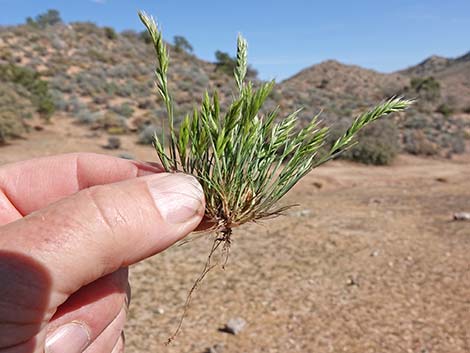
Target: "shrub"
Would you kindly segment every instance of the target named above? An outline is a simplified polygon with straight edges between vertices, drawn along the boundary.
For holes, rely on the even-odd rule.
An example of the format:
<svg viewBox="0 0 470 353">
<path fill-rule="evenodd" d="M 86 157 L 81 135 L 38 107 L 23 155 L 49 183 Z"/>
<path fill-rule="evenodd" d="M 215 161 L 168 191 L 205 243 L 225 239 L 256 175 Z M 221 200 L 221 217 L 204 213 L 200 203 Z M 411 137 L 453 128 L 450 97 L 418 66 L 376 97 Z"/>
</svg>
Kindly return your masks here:
<svg viewBox="0 0 470 353">
<path fill-rule="evenodd" d="M 111 109 L 114 112 L 127 118 L 129 118 L 133 115 L 134 111 L 134 110 L 128 103 L 124 103 L 119 106 L 112 106 Z"/>
<path fill-rule="evenodd" d="M 436 112 L 438 112 L 442 114 L 446 117 L 447 117 L 451 116 L 454 112 L 454 110 L 451 106 L 446 103 L 442 103 L 437 107 Z"/>
<path fill-rule="evenodd" d="M 161 129 L 152 124 L 146 126 L 141 130 L 139 134 L 138 141 L 140 144 L 144 144 L 148 145 L 153 143 L 155 134 L 161 134 Z"/>
<path fill-rule="evenodd" d="M 104 27 L 104 31 L 106 38 L 110 40 L 114 40 L 117 39 L 117 34 L 113 28 L 109 27 Z"/>
<path fill-rule="evenodd" d="M 77 97 L 76 96 L 72 96 L 69 101 L 67 105 L 67 111 L 73 114 L 77 114 L 81 111 L 85 109 L 86 109 L 86 105 Z"/>
<path fill-rule="evenodd" d="M 30 17 L 26 18 L 26 23 L 31 26 L 36 27 L 43 29 L 49 26 L 52 26 L 56 24 L 62 23 L 62 19 L 61 19 L 59 11 L 52 9 L 51 9 L 46 12 L 42 14 L 39 14 L 34 20 Z"/>
<path fill-rule="evenodd" d="M 111 111 L 108 111 L 98 119 L 97 123 L 100 128 L 105 129 L 108 133 L 115 134 L 122 134 L 128 131 L 127 123 L 127 119 L 123 116 L 117 114 Z"/>
<path fill-rule="evenodd" d="M 216 61 L 215 65 L 217 69 L 230 75 L 232 75 L 234 71 L 237 64 L 237 58 L 231 57 L 228 53 L 217 50 L 215 53 Z M 248 66 L 247 71 L 247 77 L 252 78 L 256 78 L 258 74 L 256 70 Z"/>
<path fill-rule="evenodd" d="M 183 52 L 191 53 L 193 52 L 193 48 L 192 46 L 186 38 L 182 36 L 174 36 L 173 41 L 174 46 L 176 51 L 179 52 Z"/>
<path fill-rule="evenodd" d="M 10 84 L 2 84 L 0 86 L 0 145 L 5 143 L 10 138 L 18 137 L 26 131 L 24 119 L 28 117 L 34 108 L 29 100 L 19 95 L 16 91 L 14 85 Z"/>
<path fill-rule="evenodd" d="M 148 32 L 147 31 L 143 31 L 139 33 L 139 38 L 144 42 L 147 44 L 153 43 L 152 42 L 151 38 Z"/>
<path fill-rule="evenodd" d="M 421 155 L 430 156 L 438 154 L 439 150 L 438 145 L 430 141 L 426 136 L 423 131 L 419 130 L 412 130 L 410 131 L 405 131 L 403 138 L 404 148 L 406 152 L 417 155 Z"/>
<path fill-rule="evenodd" d="M 438 99 L 441 95 L 440 88 L 440 84 L 437 80 L 432 77 L 427 77 L 423 78 L 412 78 L 410 84 L 411 84 L 411 88 L 423 98 L 427 100 L 434 101 Z"/>
<path fill-rule="evenodd" d="M 381 120 L 367 127 L 359 133 L 358 139 L 359 143 L 341 155 L 340 158 L 371 165 L 388 165 L 393 161 L 400 149 L 399 144 L 399 135 L 397 125 L 391 120 Z M 333 128 L 328 145 L 331 147 L 332 142 L 336 140 L 337 137 L 341 135 L 350 124 L 347 119 L 343 119 Z"/>
<path fill-rule="evenodd" d="M 36 111 L 44 118 L 47 120 L 51 117 L 55 109 L 53 99 L 49 91 L 48 84 L 46 81 L 41 80 L 38 73 L 29 69 L 10 64 L 0 65 L 0 79 L 4 82 L 11 82 L 15 84 L 23 86 L 30 94 L 30 99 L 36 107 Z"/>
<path fill-rule="evenodd" d="M 86 109 L 81 110 L 76 116 L 77 121 L 82 124 L 92 124 L 97 122 L 101 117 L 101 113 L 97 112 L 92 112 L 85 108 Z"/>
</svg>

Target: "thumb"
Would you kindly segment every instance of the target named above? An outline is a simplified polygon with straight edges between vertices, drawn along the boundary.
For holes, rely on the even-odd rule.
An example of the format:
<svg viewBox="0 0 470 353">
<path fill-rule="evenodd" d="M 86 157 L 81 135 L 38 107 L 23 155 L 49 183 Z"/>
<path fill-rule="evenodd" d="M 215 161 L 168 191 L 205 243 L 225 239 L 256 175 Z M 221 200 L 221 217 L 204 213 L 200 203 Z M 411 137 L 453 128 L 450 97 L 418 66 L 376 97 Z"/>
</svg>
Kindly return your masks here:
<svg viewBox="0 0 470 353">
<path fill-rule="evenodd" d="M 132 264 L 165 249 L 196 228 L 200 222 L 204 213 L 204 198 L 202 188 L 194 178 L 189 175 L 161 173 L 112 184 L 97 186 L 80 191 L 22 219 L 4 226 L 0 238 L 0 249 L 21 256 L 26 256 L 40 263 L 50 279 L 51 293 L 48 308 L 53 308 L 62 304 L 68 296 L 83 286 L 122 267 Z"/>
</svg>

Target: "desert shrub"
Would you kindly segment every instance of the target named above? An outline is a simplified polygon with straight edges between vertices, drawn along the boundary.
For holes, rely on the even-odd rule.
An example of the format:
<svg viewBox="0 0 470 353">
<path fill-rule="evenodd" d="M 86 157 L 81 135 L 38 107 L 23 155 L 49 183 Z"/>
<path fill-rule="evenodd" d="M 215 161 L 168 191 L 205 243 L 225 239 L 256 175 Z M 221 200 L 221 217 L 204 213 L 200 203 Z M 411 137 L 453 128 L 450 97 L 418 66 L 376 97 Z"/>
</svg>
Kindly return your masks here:
<svg viewBox="0 0 470 353">
<path fill-rule="evenodd" d="M 123 116 L 117 114 L 111 111 L 108 111 L 97 120 L 97 123 L 100 128 L 107 130 L 108 133 L 115 134 L 122 134 L 128 131 L 127 123 L 127 119 Z"/>
<path fill-rule="evenodd" d="M 392 119 L 378 121 L 376 124 L 369 126 L 359 133 L 358 139 L 359 143 L 341 155 L 340 158 L 371 165 L 386 165 L 391 163 L 396 156 L 400 149 L 399 140 L 399 133 L 396 125 Z M 348 119 L 343 119 L 333 127 L 332 132 L 329 138 L 328 146 L 341 135 L 350 124 Z"/>
<path fill-rule="evenodd" d="M 134 84 L 132 81 L 128 80 L 126 80 L 125 83 L 118 84 L 117 86 L 116 95 L 117 95 L 121 97 L 131 97 L 134 92 Z"/>
<path fill-rule="evenodd" d="M 0 145 L 5 144 L 8 138 L 12 138 L 19 137 L 25 130 L 24 125 L 19 117 L 12 111 L 0 109 Z"/>
<path fill-rule="evenodd" d="M 134 111 L 134 109 L 128 104 L 130 103 L 123 103 L 123 104 L 116 106 L 112 106 L 110 109 L 114 112 L 127 118 L 129 118 L 133 115 Z"/>
<path fill-rule="evenodd" d="M 24 121 L 24 119 L 29 117 L 34 109 L 33 105 L 27 98 L 23 97 L 17 93 L 14 84 L 6 84 L 2 83 L 0 86 L 0 145 L 5 143 L 10 138 L 18 137 L 26 131 Z"/>
<path fill-rule="evenodd" d="M 95 95 L 93 98 L 93 102 L 98 105 L 104 105 L 108 103 L 109 99 L 107 96 L 103 95 Z"/>
<path fill-rule="evenodd" d="M 85 108 L 77 113 L 76 116 L 76 121 L 82 124 L 93 124 L 97 122 L 101 118 L 102 114 L 98 112 L 92 112 Z"/>
<path fill-rule="evenodd" d="M 428 139 L 424 132 L 420 130 L 406 130 L 403 134 L 403 140 L 404 150 L 409 153 L 417 155 L 421 155 L 430 156 L 435 155 L 439 153 L 439 146 Z"/>
<path fill-rule="evenodd" d="M 150 109 L 153 105 L 154 104 L 152 100 L 148 99 L 146 99 L 138 101 L 138 107 L 139 109 L 143 109 L 145 110 Z"/>
<path fill-rule="evenodd" d="M 54 103 L 49 91 L 48 83 L 45 81 L 40 79 L 40 75 L 36 72 L 32 70 L 11 64 L 6 64 L 4 65 L 0 65 L 0 80 L 4 82 L 10 82 L 24 87 L 30 93 L 29 97 L 35 106 L 37 111 L 43 118 L 48 119 L 51 117 L 55 109 Z"/>
<path fill-rule="evenodd" d="M 135 40 L 138 39 L 139 35 L 136 31 L 132 30 L 123 30 L 121 33 L 122 36 L 126 38 L 131 40 Z"/>
<path fill-rule="evenodd" d="M 237 60 L 235 57 L 231 57 L 228 53 L 217 50 L 215 53 L 216 60 L 215 65 L 216 65 L 216 69 L 226 73 L 232 75 L 237 64 Z M 248 66 L 247 73 L 247 77 L 252 78 L 256 78 L 258 74 L 257 71 L 250 66 Z"/>
<path fill-rule="evenodd" d="M 427 100 L 434 101 L 438 99 L 441 95 L 440 87 L 440 83 L 436 79 L 432 77 L 426 77 L 424 78 L 418 77 L 412 78 L 410 83 L 412 88 L 415 92 L 419 94 L 419 96 Z"/>
<path fill-rule="evenodd" d="M 445 117 L 449 117 L 450 116 L 454 113 L 454 109 L 448 104 L 446 103 L 442 103 L 436 108 L 436 112 L 443 114 Z"/>
<path fill-rule="evenodd" d="M 119 89 L 116 83 L 114 82 L 105 82 L 103 88 L 105 93 L 109 96 L 114 96 L 115 94 L 118 90 Z"/>
<path fill-rule="evenodd" d="M 69 24 L 74 28 L 74 29 L 77 33 L 85 37 L 94 34 L 99 36 L 102 35 L 101 28 L 98 27 L 95 23 L 91 22 L 73 22 Z"/>
<path fill-rule="evenodd" d="M 156 134 L 160 134 L 161 136 L 161 130 L 160 128 L 155 126 L 155 125 L 150 124 L 143 127 L 143 128 L 140 132 L 138 137 L 138 141 L 140 144 L 144 144 L 148 145 L 153 143 L 155 133 Z"/>
<path fill-rule="evenodd" d="M 51 96 L 54 103 L 55 109 L 59 111 L 66 111 L 68 106 L 68 103 L 65 98 L 63 93 L 61 91 L 54 89 L 50 91 L 51 95 Z"/>
<path fill-rule="evenodd" d="M 31 26 L 43 29 L 49 26 L 52 26 L 56 24 L 62 23 L 62 19 L 61 19 L 59 11 L 58 11 L 54 9 L 51 9 L 46 12 L 42 14 L 40 14 L 33 19 L 29 16 L 26 20 L 26 23 Z"/>
<path fill-rule="evenodd" d="M 109 64 L 115 64 L 116 60 L 113 56 L 96 49 L 92 48 L 90 48 L 89 50 L 88 48 L 87 56 L 92 59 L 98 61 Z"/>
<path fill-rule="evenodd" d="M 75 115 L 82 111 L 86 109 L 86 104 L 83 103 L 78 97 L 74 96 L 72 96 L 69 101 L 67 105 L 67 111 Z"/>
<path fill-rule="evenodd" d="M 67 49 L 67 43 L 65 42 L 56 35 L 52 38 L 51 43 L 52 47 L 56 50 L 60 50 L 59 51 Z"/>
<path fill-rule="evenodd" d="M 173 41 L 173 43 L 174 47 L 177 52 L 183 52 L 192 53 L 193 51 L 193 47 L 185 37 L 176 35 L 178 36 L 174 36 Z"/>
<path fill-rule="evenodd" d="M 429 126 L 429 118 L 424 115 L 420 114 L 412 114 L 412 113 L 411 109 L 410 112 L 407 117 L 403 124 L 403 127 L 407 129 L 423 129 Z"/>
<path fill-rule="evenodd" d="M 143 31 L 139 33 L 139 39 L 143 41 L 144 43 L 149 44 L 152 42 L 151 38 L 148 32 L 147 31 Z"/>
<path fill-rule="evenodd" d="M 113 28 L 109 27 L 104 27 L 104 31 L 106 38 L 110 40 L 114 40 L 117 39 L 117 34 Z"/>
</svg>

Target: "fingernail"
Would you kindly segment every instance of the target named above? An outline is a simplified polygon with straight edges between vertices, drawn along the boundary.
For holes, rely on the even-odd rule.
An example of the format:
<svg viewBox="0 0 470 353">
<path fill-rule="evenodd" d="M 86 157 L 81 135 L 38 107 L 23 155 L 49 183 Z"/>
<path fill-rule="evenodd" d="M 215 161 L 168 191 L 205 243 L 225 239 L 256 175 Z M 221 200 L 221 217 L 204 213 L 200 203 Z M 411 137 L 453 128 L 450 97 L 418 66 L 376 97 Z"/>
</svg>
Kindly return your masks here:
<svg viewBox="0 0 470 353">
<path fill-rule="evenodd" d="M 51 336 L 46 339 L 45 352 L 48 353 L 80 353 L 84 351 L 90 342 L 90 336 L 88 331 L 84 325 L 77 323 L 71 323 L 63 326 L 56 330 Z"/>
<path fill-rule="evenodd" d="M 142 176 L 151 175 L 156 173 L 160 173 L 164 172 L 164 169 L 160 164 L 156 163 L 141 161 L 132 161 L 132 162 L 138 169 L 138 176 Z"/>
<path fill-rule="evenodd" d="M 194 177 L 183 174 L 162 174 L 153 178 L 148 181 L 149 190 L 162 217 L 167 223 L 174 224 L 181 224 L 189 221 L 198 214 L 203 212 L 203 191 L 200 185 Z"/>
</svg>

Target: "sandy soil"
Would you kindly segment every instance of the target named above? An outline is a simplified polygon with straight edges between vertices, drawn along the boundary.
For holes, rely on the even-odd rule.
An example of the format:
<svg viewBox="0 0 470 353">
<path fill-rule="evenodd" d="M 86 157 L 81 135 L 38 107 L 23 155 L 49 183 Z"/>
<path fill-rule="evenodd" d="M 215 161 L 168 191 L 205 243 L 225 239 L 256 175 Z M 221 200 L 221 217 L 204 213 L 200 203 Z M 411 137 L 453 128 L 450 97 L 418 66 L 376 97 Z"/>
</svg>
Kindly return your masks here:
<svg viewBox="0 0 470 353">
<path fill-rule="evenodd" d="M 259 225 L 247 225 L 236 231 L 227 269 L 212 272 L 196 295 L 180 336 L 168 348 L 164 343 L 175 327 L 188 291 L 202 268 L 210 248 L 210 236 L 183 246 L 177 246 L 132 268 L 133 298 L 127 330 L 127 352 L 203 352 L 219 343 L 218 353 L 251 352 L 384 352 L 449 353 L 470 352 L 470 222 L 452 222 L 452 213 L 460 211 L 470 212 L 470 155 L 453 160 L 435 160 L 401 156 L 391 167 L 367 167 L 344 162 L 333 162 L 312 172 L 288 196 L 284 203 L 300 204 L 285 216 Z M 116 152 L 102 149 L 107 137 L 73 125 L 66 119 L 0 149 L 0 164 L 43 155 L 76 151 L 90 151 L 117 155 L 124 152 L 131 153 L 138 159 L 155 160 L 155 155 L 150 147 L 135 145 L 135 136 L 122 136 L 123 149 Z M 246 328 L 236 336 L 219 331 L 232 317 L 240 317 L 247 321 Z"/>
</svg>

